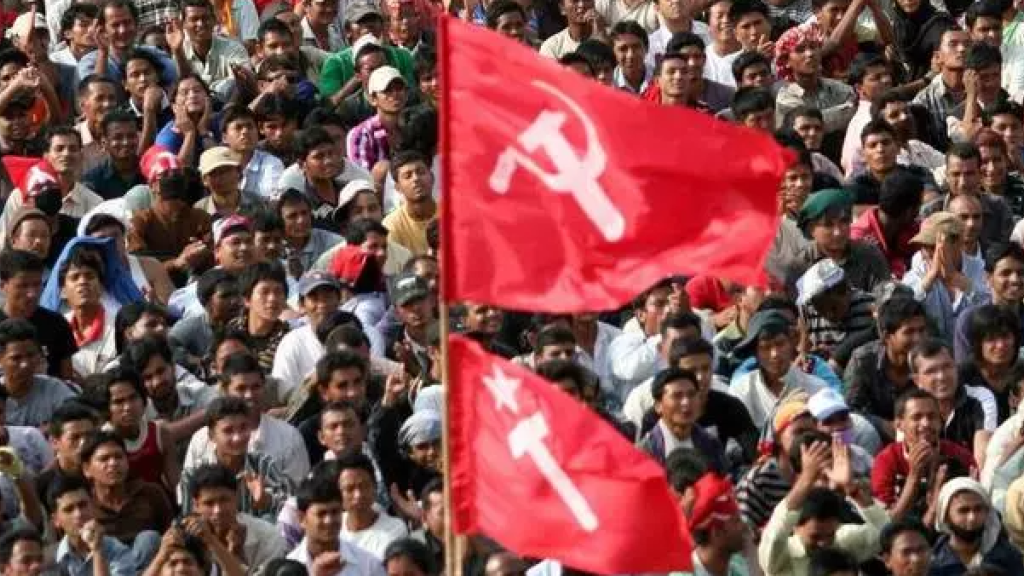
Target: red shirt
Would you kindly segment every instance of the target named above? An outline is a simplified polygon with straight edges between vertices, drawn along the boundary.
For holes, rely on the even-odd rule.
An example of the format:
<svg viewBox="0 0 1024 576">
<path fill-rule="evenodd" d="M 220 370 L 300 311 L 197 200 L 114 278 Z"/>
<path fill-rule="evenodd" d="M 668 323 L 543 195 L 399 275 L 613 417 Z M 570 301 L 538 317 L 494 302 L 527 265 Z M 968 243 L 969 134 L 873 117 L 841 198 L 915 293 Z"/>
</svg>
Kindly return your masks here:
<svg viewBox="0 0 1024 576">
<path fill-rule="evenodd" d="M 901 441 L 891 444 L 885 448 L 876 456 L 871 474 L 872 495 L 887 507 L 894 505 L 898 499 L 910 469 L 910 465 L 904 452 L 904 445 Z M 976 466 L 972 453 L 955 443 L 940 439 L 939 450 L 941 456 L 956 458 L 969 470 L 974 470 Z M 924 499 L 926 493 L 919 490 L 918 495 L 919 499 Z"/>
<path fill-rule="evenodd" d="M 885 256 L 894 277 L 901 278 L 906 272 L 914 251 L 910 244 L 910 240 L 916 235 L 918 228 L 917 224 L 910 225 L 903 229 L 898 238 L 895 246 L 888 246 L 878 218 L 879 207 L 875 206 L 866 210 L 852 223 L 850 231 L 851 239 L 858 240 L 878 247 Z"/>
</svg>

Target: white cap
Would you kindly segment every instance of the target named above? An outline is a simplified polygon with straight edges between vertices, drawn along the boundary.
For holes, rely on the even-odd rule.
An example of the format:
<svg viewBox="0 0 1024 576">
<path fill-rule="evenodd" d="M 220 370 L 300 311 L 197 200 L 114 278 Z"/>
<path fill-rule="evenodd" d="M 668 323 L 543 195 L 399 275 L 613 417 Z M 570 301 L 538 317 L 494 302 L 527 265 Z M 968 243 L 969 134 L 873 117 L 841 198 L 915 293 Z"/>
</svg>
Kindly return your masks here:
<svg viewBox="0 0 1024 576">
<path fill-rule="evenodd" d="M 381 47 L 383 46 L 379 38 L 371 34 L 365 34 L 359 38 L 353 43 L 351 52 L 353 60 L 354 61 L 358 59 L 360 51 L 364 48 L 370 45 Z"/>
<path fill-rule="evenodd" d="M 371 95 L 385 91 L 393 81 L 398 80 L 405 84 L 405 80 L 399 71 L 393 67 L 389 66 L 382 66 L 371 73 L 368 83 L 368 91 Z"/>
<path fill-rule="evenodd" d="M 813 298 L 834 287 L 844 280 L 845 276 L 844 270 L 831 259 L 823 259 L 814 264 L 801 276 L 797 282 L 798 297 L 796 303 L 802 306 L 808 304 Z"/>
<path fill-rule="evenodd" d="M 809 399 L 807 404 L 808 410 L 815 419 L 819 421 L 824 421 L 836 414 L 842 412 L 849 412 L 850 410 L 843 397 L 837 392 L 830 388 L 825 388 L 817 392 Z"/>
<path fill-rule="evenodd" d="M 27 36 L 30 29 L 30 26 L 33 21 L 31 12 L 21 14 L 17 17 L 7 33 L 8 37 L 12 39 L 17 38 L 21 38 Z M 34 20 L 34 28 L 38 30 L 40 29 L 46 31 L 47 37 L 49 36 L 49 29 L 43 14 L 36 13 Z"/>
</svg>

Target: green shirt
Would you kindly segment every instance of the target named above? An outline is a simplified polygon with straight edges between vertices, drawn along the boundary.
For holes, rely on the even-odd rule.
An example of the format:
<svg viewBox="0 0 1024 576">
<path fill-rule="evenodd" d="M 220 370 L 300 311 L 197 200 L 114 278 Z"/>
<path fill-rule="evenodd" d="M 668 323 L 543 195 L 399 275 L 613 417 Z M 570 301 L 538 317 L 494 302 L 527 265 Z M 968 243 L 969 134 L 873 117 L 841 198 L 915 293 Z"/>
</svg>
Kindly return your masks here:
<svg viewBox="0 0 1024 576">
<path fill-rule="evenodd" d="M 347 47 L 339 52 L 330 56 L 324 61 L 319 80 L 319 89 L 323 97 L 330 97 L 340 90 L 355 74 L 355 66 L 351 47 Z M 387 64 L 396 68 L 404 77 L 410 88 L 415 88 L 417 84 L 415 73 L 414 57 L 411 52 L 403 48 L 391 46 L 384 46 Z"/>
</svg>

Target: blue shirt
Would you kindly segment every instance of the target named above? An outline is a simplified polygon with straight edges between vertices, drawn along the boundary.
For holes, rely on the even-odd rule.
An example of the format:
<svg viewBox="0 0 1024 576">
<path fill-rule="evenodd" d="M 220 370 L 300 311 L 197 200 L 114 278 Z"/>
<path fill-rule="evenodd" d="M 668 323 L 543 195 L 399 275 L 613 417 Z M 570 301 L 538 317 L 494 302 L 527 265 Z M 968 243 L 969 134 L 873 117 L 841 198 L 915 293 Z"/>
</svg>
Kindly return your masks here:
<svg viewBox="0 0 1024 576">
<path fill-rule="evenodd" d="M 87 171 L 82 177 L 82 182 L 106 200 L 123 197 L 128 191 L 137 185 L 147 184 L 138 169 L 129 180 L 123 179 L 114 168 L 111 160 L 108 156 L 97 166 Z"/>
<path fill-rule="evenodd" d="M 177 82 L 177 69 L 173 61 L 161 50 L 146 46 L 139 45 L 134 47 L 151 54 L 161 63 L 160 78 L 160 85 L 167 90 Z M 119 85 L 123 85 L 126 78 L 125 64 L 115 61 L 113 53 L 109 53 L 106 72 L 106 76 Z M 78 77 L 83 79 L 94 73 L 98 52 L 95 50 L 82 57 L 78 64 Z"/>
<path fill-rule="evenodd" d="M 174 129 L 175 123 L 173 119 L 163 126 L 156 136 L 154 144 L 162 146 L 176 154 L 180 151 L 184 138 L 182 134 Z M 199 157 L 204 150 L 205 138 L 199 137 L 196 142 L 194 160 L 190 165 L 194 166 L 198 166 Z M 220 136 L 219 131 L 215 128 L 211 128 L 212 138 L 216 142 L 220 142 Z M 211 125 L 215 127 L 219 126 L 218 114 L 215 114 Z"/>
<path fill-rule="evenodd" d="M 135 576 L 142 571 L 138 565 L 133 553 L 129 548 L 113 537 L 104 536 L 102 544 L 103 555 L 108 565 L 110 576 Z M 93 558 L 91 554 L 85 558 L 80 558 L 71 547 L 68 537 L 66 535 L 58 546 L 56 553 L 55 560 L 65 574 L 69 576 L 93 576 Z"/>
<path fill-rule="evenodd" d="M 843 382 L 823 359 L 817 356 L 809 355 L 812 365 L 811 375 L 819 378 L 825 382 L 830 388 L 841 394 L 845 394 Z M 756 357 L 752 356 L 743 361 L 731 376 L 730 385 L 742 376 L 758 368 Z"/>
</svg>

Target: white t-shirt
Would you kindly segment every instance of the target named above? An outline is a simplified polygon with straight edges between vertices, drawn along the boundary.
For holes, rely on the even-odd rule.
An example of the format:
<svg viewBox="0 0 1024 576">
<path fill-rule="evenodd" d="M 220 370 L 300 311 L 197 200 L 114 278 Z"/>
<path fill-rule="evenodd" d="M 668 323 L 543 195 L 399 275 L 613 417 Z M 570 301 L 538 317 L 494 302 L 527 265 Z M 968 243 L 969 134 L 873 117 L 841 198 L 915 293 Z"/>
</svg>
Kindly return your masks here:
<svg viewBox="0 0 1024 576">
<path fill-rule="evenodd" d="M 346 526 L 344 517 L 340 536 L 342 541 L 351 543 L 382 560 L 387 547 L 392 541 L 408 536 L 408 529 L 403 521 L 379 511 L 377 519 L 369 528 L 355 532 L 349 531 Z"/>
<path fill-rule="evenodd" d="M 720 57 L 714 50 L 713 45 L 709 44 L 705 47 L 706 59 L 704 70 L 704 78 L 727 86 L 735 88 L 736 83 L 732 68 L 733 63 L 742 51 L 738 51 Z"/>
<path fill-rule="evenodd" d="M 324 349 L 322 344 L 317 338 L 311 326 L 307 324 L 290 331 L 283 337 L 279 344 L 275 354 L 272 370 L 272 376 L 280 382 L 279 398 L 287 398 L 290 392 L 300 386 L 306 376 L 313 372 L 319 359 L 324 355 Z"/>
</svg>

